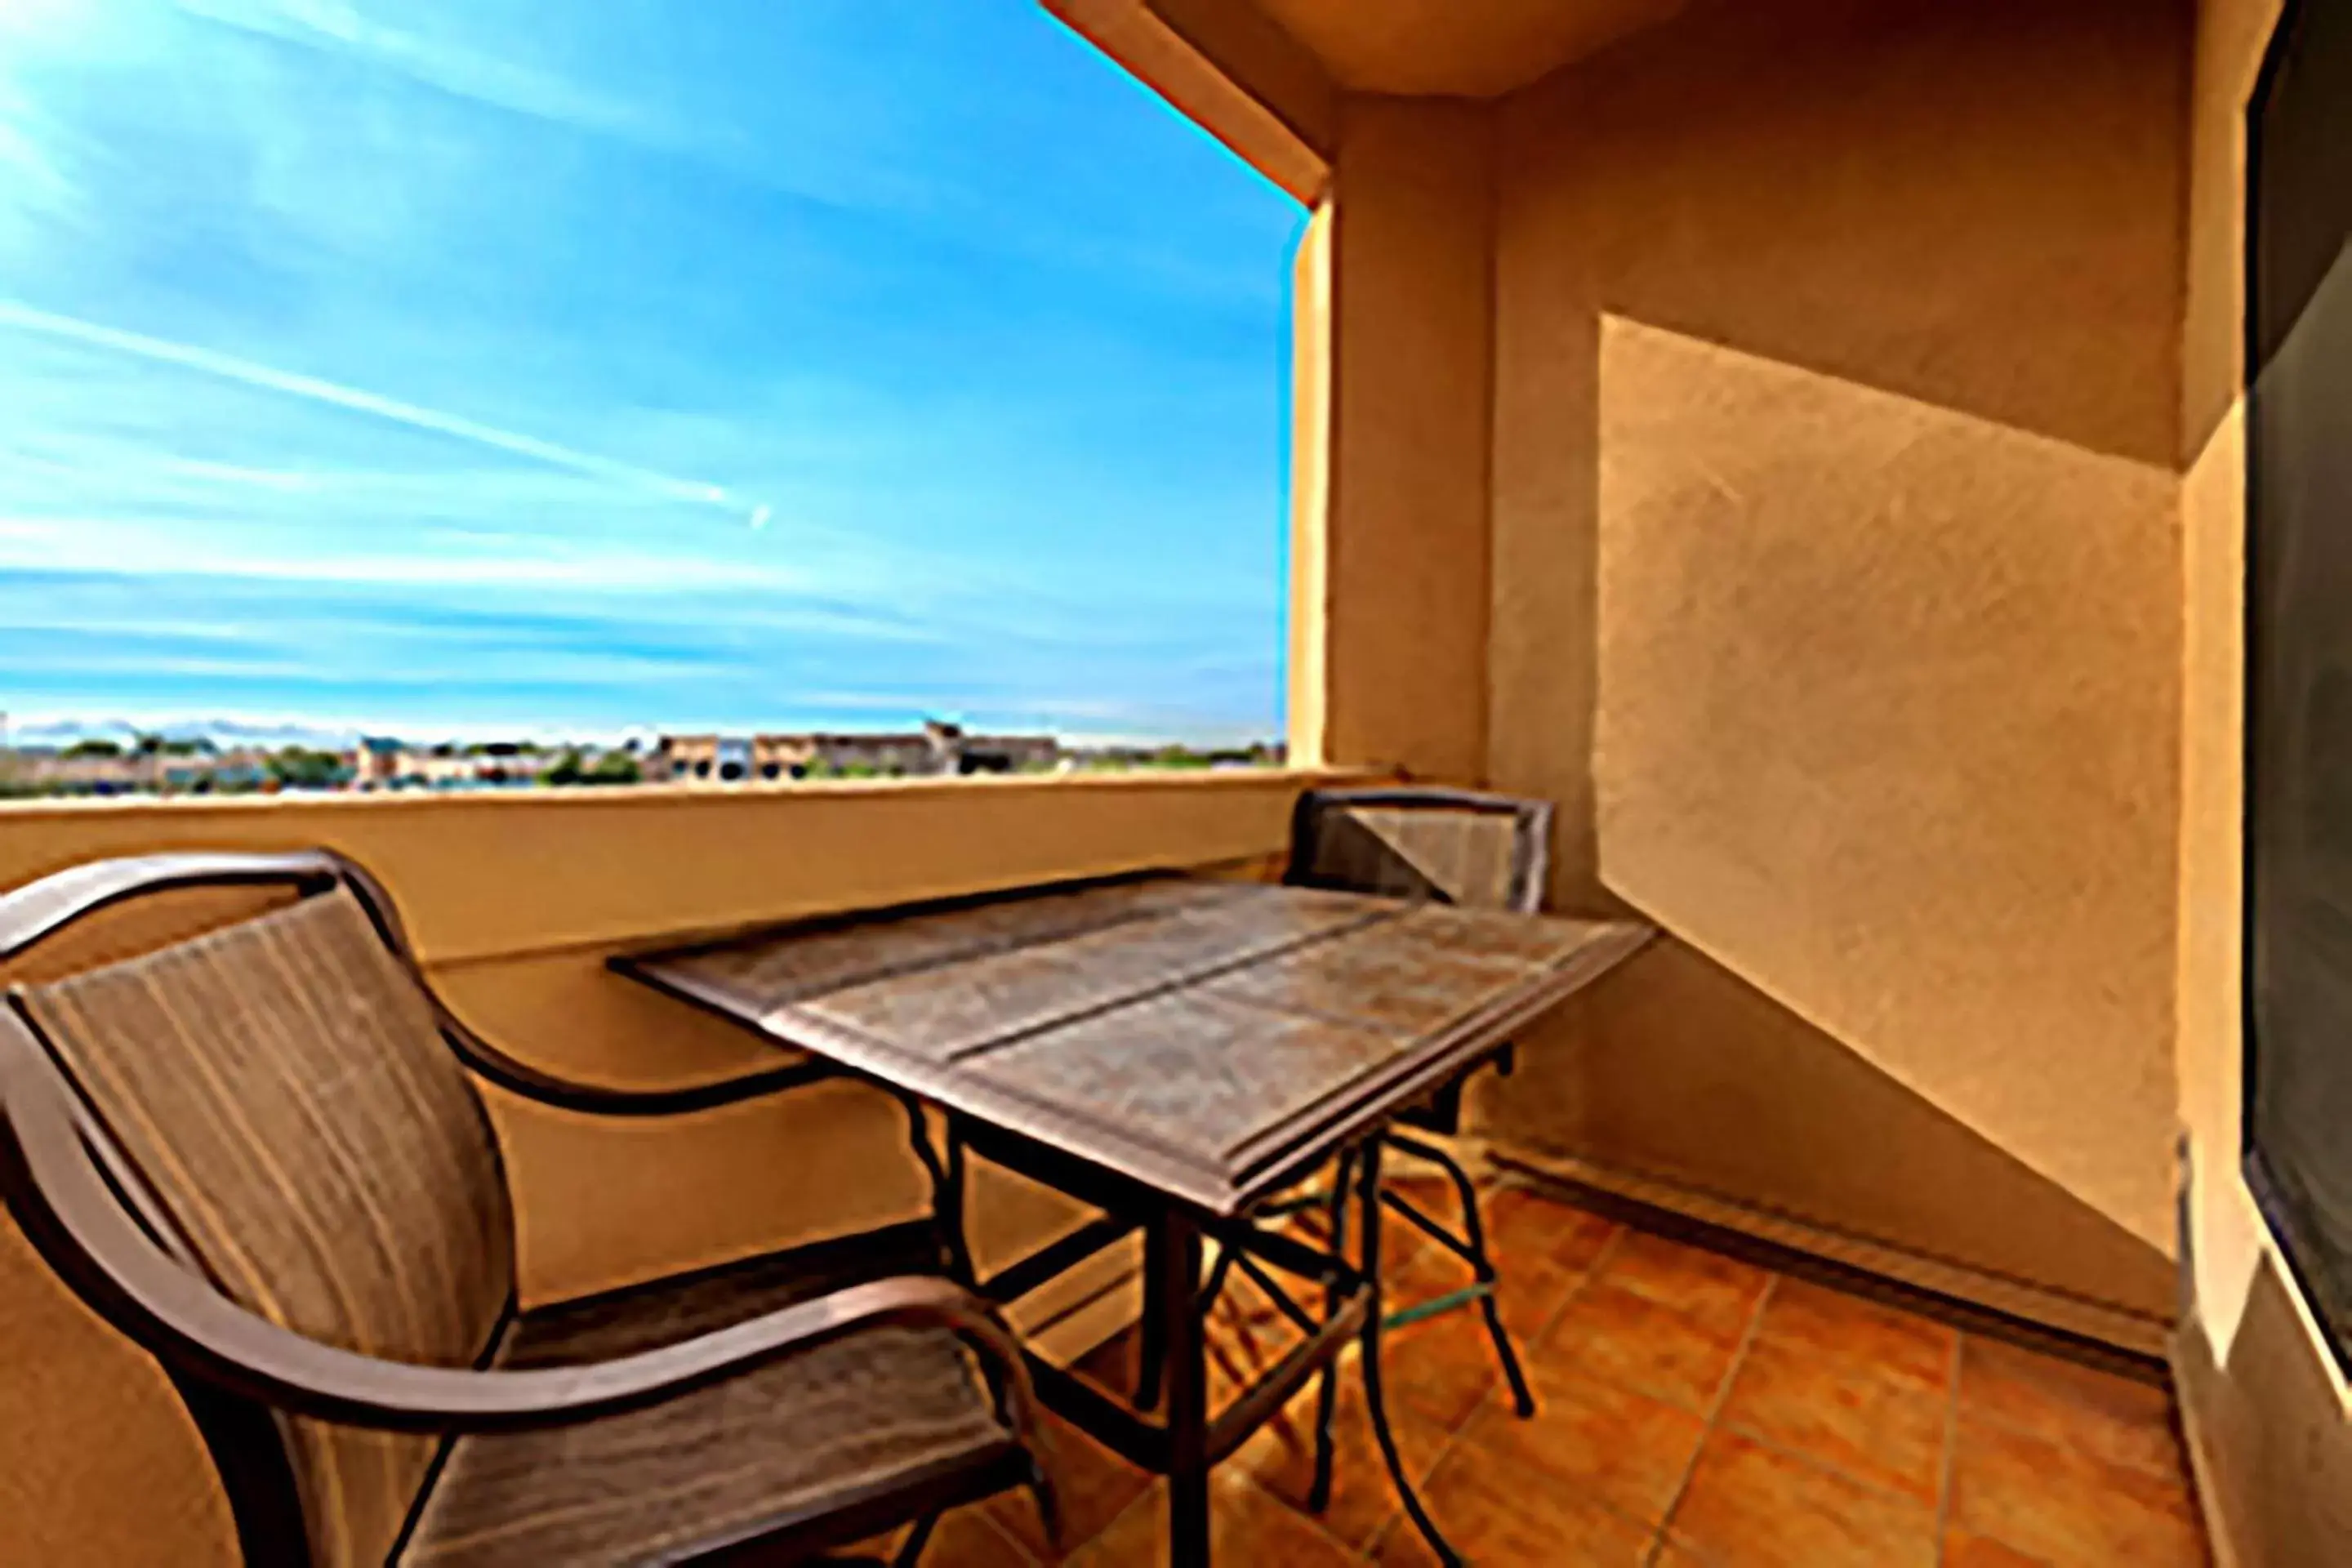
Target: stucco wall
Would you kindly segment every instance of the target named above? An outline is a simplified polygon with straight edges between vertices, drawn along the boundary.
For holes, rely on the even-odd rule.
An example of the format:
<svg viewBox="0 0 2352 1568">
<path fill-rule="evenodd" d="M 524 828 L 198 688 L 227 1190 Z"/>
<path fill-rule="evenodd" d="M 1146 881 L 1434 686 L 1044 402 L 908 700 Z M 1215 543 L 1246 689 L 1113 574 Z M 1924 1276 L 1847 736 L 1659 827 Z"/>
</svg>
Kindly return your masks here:
<svg viewBox="0 0 2352 1568">
<path fill-rule="evenodd" d="M 1505 102 L 1499 122 L 1489 776 L 1563 804 L 1555 898 L 1570 907 L 1630 900 L 1684 942 L 1526 1053 L 1532 1082 L 1490 1100 L 1502 1136 L 1565 1149 L 2080 1295 L 2163 1314 L 2171 1294 L 2173 868 L 2179 684 L 2178 452 L 2189 11 L 2144 0 L 1796 1 L 1696 7 Z"/>
<path fill-rule="evenodd" d="M 1337 104 L 1335 89 L 1319 63 L 1246 0 L 1040 0 L 1046 9 L 1282 189 L 1305 204 L 1318 201 L 1328 179 Z"/>
<path fill-rule="evenodd" d="M 2241 1025 L 2241 869 L 2245 488 L 2242 332 L 2243 304 L 2244 110 L 2279 0 L 2205 0 L 2198 36 L 2183 416 L 2184 448 L 2194 455 L 2184 489 L 2187 596 L 2183 805 L 2179 868 L 2179 1070 L 2192 1179 L 2183 1214 L 2188 1231 L 2189 1312 L 2179 1337 L 2175 1365 L 2218 1549 L 2245 1568 L 2282 1568 L 2352 1560 L 2352 1426 L 2345 1388 L 2239 1172 L 2242 1072 Z"/>
<path fill-rule="evenodd" d="M 667 1084 L 723 1076 L 769 1059 L 767 1048 L 724 1024 L 605 973 L 602 960 L 615 948 L 803 914 L 1147 866 L 1217 866 L 1254 876 L 1285 846 L 1292 801 L 1307 774 L 1266 773 L 800 786 L 690 794 L 654 790 L 483 799 L 416 797 L 0 809 L 0 888 L 100 855 L 181 847 L 328 846 L 347 852 L 385 879 L 436 986 L 467 1021 L 517 1055 L 599 1082 Z M 844 1084 L 656 1124 L 614 1124 L 488 1096 L 517 1194 L 522 1292 L 529 1302 L 553 1300 L 914 1215 L 927 1195 L 900 1109 L 879 1092 Z M 234 1559 L 228 1520 L 199 1440 L 153 1365 L 80 1309 L 0 1216 L 0 1563 L 194 1565 Z M 1019 1178 L 982 1166 L 975 1171 L 971 1223 L 983 1268 L 1076 1223 L 1083 1211 Z M 142 946 L 240 913 L 237 901 L 181 900 L 140 931 Z M 1033 1325 L 1074 1303 L 1039 1299 L 1025 1316 Z"/>
<path fill-rule="evenodd" d="M 1325 369 L 1302 374 L 1295 422 L 1297 521 L 1292 604 L 1294 737 L 1302 757 L 1460 779 L 1484 771 L 1486 716 L 1492 277 L 1489 118 L 1481 109 L 1456 102 L 1357 97 L 1343 103 L 1331 196 L 1301 247 L 1299 343 L 1310 367 L 1319 346 Z"/>
</svg>

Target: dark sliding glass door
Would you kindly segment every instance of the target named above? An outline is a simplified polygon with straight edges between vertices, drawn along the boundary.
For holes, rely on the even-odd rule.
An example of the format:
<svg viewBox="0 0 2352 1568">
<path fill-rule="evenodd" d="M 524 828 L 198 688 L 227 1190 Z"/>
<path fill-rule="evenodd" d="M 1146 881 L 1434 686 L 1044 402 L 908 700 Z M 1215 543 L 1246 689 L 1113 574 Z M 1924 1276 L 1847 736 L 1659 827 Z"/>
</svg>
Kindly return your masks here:
<svg viewBox="0 0 2352 1568">
<path fill-rule="evenodd" d="M 2291 2 L 2249 111 L 2248 345 L 2248 686 L 2246 896 L 2247 1162 L 2250 1179 L 2314 1308 L 2352 1367 L 2352 0 Z"/>
</svg>

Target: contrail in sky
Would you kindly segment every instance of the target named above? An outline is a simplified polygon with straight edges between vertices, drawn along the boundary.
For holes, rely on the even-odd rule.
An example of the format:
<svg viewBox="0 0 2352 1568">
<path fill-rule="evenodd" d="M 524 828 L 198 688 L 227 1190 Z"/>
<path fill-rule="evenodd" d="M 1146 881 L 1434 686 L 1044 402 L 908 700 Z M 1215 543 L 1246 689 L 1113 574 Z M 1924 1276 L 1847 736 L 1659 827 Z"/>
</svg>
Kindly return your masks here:
<svg viewBox="0 0 2352 1568">
<path fill-rule="evenodd" d="M 768 521 L 770 508 L 744 502 L 719 485 L 677 477 L 310 376 L 283 371 L 201 347 L 110 327 L 0 298 L 0 324 L 190 369 L 228 380 L 365 415 L 688 502 L 708 505 L 741 514 L 756 528 Z"/>
</svg>

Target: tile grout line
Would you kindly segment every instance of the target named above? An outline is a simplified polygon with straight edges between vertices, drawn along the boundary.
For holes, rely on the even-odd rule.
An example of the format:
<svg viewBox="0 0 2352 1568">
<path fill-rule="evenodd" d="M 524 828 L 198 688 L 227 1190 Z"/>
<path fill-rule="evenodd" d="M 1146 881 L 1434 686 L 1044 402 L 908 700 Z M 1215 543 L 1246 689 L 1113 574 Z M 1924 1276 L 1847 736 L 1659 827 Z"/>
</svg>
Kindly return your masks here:
<svg viewBox="0 0 2352 1568">
<path fill-rule="evenodd" d="M 1699 1443 L 1696 1446 L 1660 1518 L 1646 1564 L 1654 1568 L 1669 1544 L 1667 1529 L 1685 1499 L 1704 1452 L 1721 1427 L 1721 1420 L 1739 1373 L 1754 1347 L 1766 1311 L 1783 1278 L 1780 1273 L 1768 1272 L 1766 1286 L 1759 1297 L 1705 1421 Z"/>
<path fill-rule="evenodd" d="M 1961 1378 L 1967 1334 L 1963 1331 L 1956 1331 L 1950 1354 L 1944 1444 L 1938 1481 L 1934 1544 L 1937 1563 L 1944 1562 L 1951 1515 L 1953 1485 L 1958 1443 Z"/>
<path fill-rule="evenodd" d="M 1606 1266 L 1620 1249 L 1627 1237 L 1642 1233 L 1634 1226 L 1621 1221 L 1612 1221 L 1610 1237 L 1594 1258 L 1591 1264 L 1537 1332 L 1527 1341 L 1527 1348 L 1531 1352 L 1537 1343 L 1547 1339 L 1558 1327 L 1579 1300 L 1596 1288 L 1601 1279 Z M 1654 1531 L 1651 1552 L 1642 1560 L 1645 1568 L 1654 1563 L 1657 1553 L 1663 1550 L 1664 1521 L 1663 1515 Z M 1587 1498 L 1589 1504 L 1600 1511 L 1623 1519 L 1630 1517 L 1615 1505 Z M 1631 1520 L 1635 1524 L 1643 1523 L 1638 1520 Z M 1725 1386 L 1728 1388 L 1728 1373 Z"/>
<path fill-rule="evenodd" d="M 984 1508 L 974 1506 L 972 1511 L 977 1515 L 981 1527 L 992 1536 L 999 1544 L 1009 1547 L 1016 1555 L 1019 1563 L 1030 1568 L 1042 1568 L 1042 1562 L 1028 1547 L 1025 1542 L 1019 1540 Z M 1073 1549 L 1073 1552 L 1092 1542 L 1090 1537 L 1089 1542 L 1077 1543 Z"/>
<path fill-rule="evenodd" d="M 1310 1513 L 1293 1505 L 1265 1486 L 1255 1475 L 1244 1471 L 1237 1475 L 1233 1484 L 1244 1486 L 1261 1496 L 1267 1503 L 1306 1522 L 1344 1557 L 1353 1562 L 1368 1563 L 1371 1561 L 1368 1548 L 1354 1545 L 1344 1540 L 1329 1528 L 1323 1516 Z"/>
<path fill-rule="evenodd" d="M 1880 1479 L 1859 1475 L 1819 1455 L 1797 1448 L 1748 1427 L 1732 1426 L 1722 1428 L 1749 1446 L 1846 1485 L 1887 1500 L 1896 1500 L 1915 1504 L 1920 1500 L 1916 1493 Z"/>
</svg>

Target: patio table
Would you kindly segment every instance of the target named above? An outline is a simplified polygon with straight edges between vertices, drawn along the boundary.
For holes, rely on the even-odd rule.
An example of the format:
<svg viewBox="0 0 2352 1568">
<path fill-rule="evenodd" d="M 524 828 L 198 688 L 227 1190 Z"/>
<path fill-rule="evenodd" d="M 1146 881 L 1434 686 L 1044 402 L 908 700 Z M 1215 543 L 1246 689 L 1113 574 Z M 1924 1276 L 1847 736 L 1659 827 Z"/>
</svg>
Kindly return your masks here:
<svg viewBox="0 0 2352 1568">
<path fill-rule="evenodd" d="M 1171 1562 L 1209 1562 L 1209 1471 L 1353 1340 L 1360 1340 L 1367 1403 L 1400 1499 L 1444 1562 L 1456 1561 L 1422 1507 L 1394 1450 L 1380 1388 L 1378 1133 L 1388 1121 L 1502 1048 L 1514 1031 L 1622 961 L 1654 934 L 1644 924 L 1516 915 L 1313 889 L 1152 873 L 824 918 L 613 961 L 615 970 L 734 1020 L 821 1066 L 884 1086 L 908 1105 L 917 1152 L 932 1176 L 947 1256 L 985 1295 L 1010 1302 L 1140 1228 L 1145 1238 L 1147 1357 L 1165 1368 L 1157 1422 L 1080 1377 L 1032 1355 L 1044 1403 L 1134 1463 L 1170 1477 Z M 960 1228 L 965 1148 L 1097 1206 L 1104 1216 L 982 1280 L 973 1278 Z M 1265 1376 L 1213 1417 L 1207 1407 L 1202 1260 L 1213 1240 L 1279 1303 L 1307 1337 Z M 1359 1258 L 1249 1221 L 1251 1213 L 1349 1150 L 1360 1199 Z M 1321 1313 L 1308 1312 L 1279 1288 L 1268 1268 L 1322 1287 Z M 945 1112 L 950 1136 L 942 1157 L 920 1110 L 925 1102 Z"/>
</svg>

